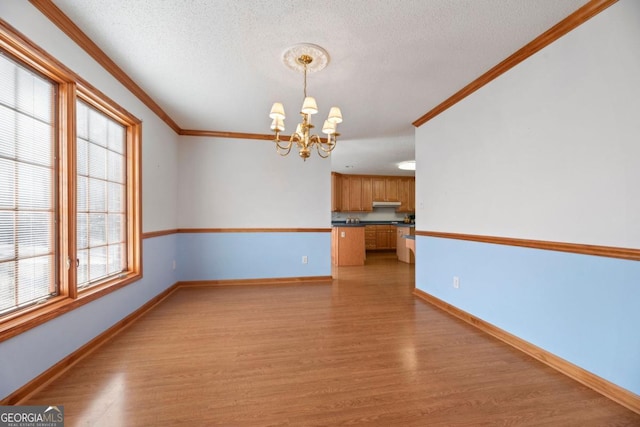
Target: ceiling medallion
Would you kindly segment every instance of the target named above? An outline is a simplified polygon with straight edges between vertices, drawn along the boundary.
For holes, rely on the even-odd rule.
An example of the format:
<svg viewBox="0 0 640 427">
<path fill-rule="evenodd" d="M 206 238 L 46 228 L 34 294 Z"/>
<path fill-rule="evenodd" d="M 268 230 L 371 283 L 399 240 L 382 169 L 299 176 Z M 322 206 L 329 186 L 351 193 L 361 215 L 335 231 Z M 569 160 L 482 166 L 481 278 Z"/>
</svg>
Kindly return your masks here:
<svg viewBox="0 0 640 427">
<path fill-rule="evenodd" d="M 288 141 L 280 141 L 280 132 L 284 131 L 285 112 L 282 103 L 277 102 L 273 104 L 269 116 L 272 120 L 271 128 L 275 133 L 274 140 L 278 154 L 285 156 L 289 154 L 294 143 L 298 146 L 299 154 L 305 161 L 310 155 L 311 149 L 316 148 L 318 155 L 323 158 L 327 158 L 336 145 L 339 134 L 336 130 L 337 124 L 342 122 L 342 115 L 339 107 L 331 107 L 328 117 L 324 122 L 322 132 L 327 135 L 326 140 L 317 135 L 310 135 L 310 130 L 315 127 L 311 123 L 311 115 L 316 114 L 318 110 L 315 98 L 307 95 L 307 73 L 316 72 L 325 68 L 329 60 L 328 53 L 322 48 L 316 45 L 308 44 L 300 44 L 291 47 L 285 51 L 282 57 L 284 63 L 288 68 L 304 73 L 304 100 L 300 113 L 303 121 L 297 125 L 295 133 L 291 135 Z"/>
<path fill-rule="evenodd" d="M 312 58 L 314 60 L 306 66 L 307 73 L 312 73 L 320 71 L 328 65 L 329 60 L 329 56 L 326 50 L 319 46 L 312 44 L 303 43 L 292 46 L 285 50 L 282 55 L 282 60 L 285 66 L 290 69 L 299 72 L 304 72 L 304 65 L 299 60 L 300 57 L 305 56 Z"/>
</svg>

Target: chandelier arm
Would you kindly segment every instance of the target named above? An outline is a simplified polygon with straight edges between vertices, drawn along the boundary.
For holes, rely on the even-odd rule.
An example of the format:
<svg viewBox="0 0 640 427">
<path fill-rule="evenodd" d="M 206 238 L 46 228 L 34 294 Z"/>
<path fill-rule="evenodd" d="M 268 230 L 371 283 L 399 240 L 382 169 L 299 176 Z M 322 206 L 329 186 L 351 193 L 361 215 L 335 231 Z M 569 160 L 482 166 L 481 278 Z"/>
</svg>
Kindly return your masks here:
<svg viewBox="0 0 640 427">
<path fill-rule="evenodd" d="M 310 135 L 309 140 L 310 140 L 310 144 L 308 145 L 320 144 L 322 143 L 321 138 L 317 135 Z"/>
<path fill-rule="evenodd" d="M 298 147 L 302 147 L 304 146 L 303 141 L 299 134 L 294 132 L 291 136 L 289 142 L 290 145 L 293 145 L 294 142 Z"/>
<path fill-rule="evenodd" d="M 285 151 L 281 151 L 280 149 L 277 149 L 277 153 L 281 156 L 284 157 L 288 156 L 291 150 L 291 148 L 289 148 L 289 149 Z"/>
<path fill-rule="evenodd" d="M 278 140 L 275 140 L 276 145 L 279 149 L 286 150 L 290 150 L 291 148 L 291 141 L 287 142 Z M 280 145 L 283 144 L 285 145 Z"/>
<path fill-rule="evenodd" d="M 325 151 L 320 144 L 316 144 L 316 149 L 318 154 L 321 158 L 325 158 L 329 157 L 329 152 Z M 327 154 L 324 154 L 325 153 Z"/>
<path fill-rule="evenodd" d="M 282 156 L 286 156 L 290 153 L 292 146 L 291 144 L 288 144 L 288 146 L 281 146 L 280 144 L 276 144 L 276 150 L 278 154 Z"/>
<path fill-rule="evenodd" d="M 279 132 L 276 132 L 276 137 L 274 140 L 276 147 L 277 152 L 282 156 L 285 156 L 289 154 L 291 150 L 292 146 L 292 142 L 291 140 L 287 142 L 283 141 L 280 140 L 279 136 Z M 280 145 L 283 144 L 285 145 Z"/>
<path fill-rule="evenodd" d="M 319 147 L 326 153 L 330 153 L 336 147 L 337 141 L 336 136 L 334 135 L 329 135 L 327 138 L 327 142 L 320 142 Z"/>
</svg>

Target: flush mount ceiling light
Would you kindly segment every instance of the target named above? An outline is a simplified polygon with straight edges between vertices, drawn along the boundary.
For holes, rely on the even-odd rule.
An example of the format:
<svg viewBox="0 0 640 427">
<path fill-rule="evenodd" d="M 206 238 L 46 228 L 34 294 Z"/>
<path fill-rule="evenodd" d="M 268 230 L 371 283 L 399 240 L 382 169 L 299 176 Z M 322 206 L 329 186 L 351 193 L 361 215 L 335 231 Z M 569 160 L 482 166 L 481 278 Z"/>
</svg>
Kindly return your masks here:
<svg viewBox="0 0 640 427">
<path fill-rule="evenodd" d="M 315 147 L 320 157 L 327 158 L 336 145 L 339 134 L 336 130 L 337 124 L 342 122 L 341 110 L 337 107 L 331 107 L 328 117 L 324 122 L 322 132 L 326 134 L 328 138 L 324 139 L 317 135 L 310 135 L 310 130 L 315 127 L 311 123 L 311 115 L 316 114 L 318 110 L 315 98 L 307 96 L 307 73 L 321 71 L 328 63 L 328 54 L 323 48 L 310 44 L 298 44 L 284 51 L 283 58 L 284 65 L 294 70 L 304 72 L 304 99 L 300 113 L 303 121 L 297 125 L 295 133 L 291 135 L 288 141 L 280 141 L 280 132 L 284 131 L 285 112 L 282 103 L 277 102 L 273 104 L 269 116 L 272 120 L 271 128 L 275 133 L 274 141 L 278 153 L 283 156 L 288 155 L 294 143 L 298 146 L 299 154 L 305 161 L 310 155 L 311 150 Z"/>
<path fill-rule="evenodd" d="M 415 160 L 410 160 L 401 162 L 398 164 L 398 168 L 402 170 L 411 170 L 415 171 L 416 165 Z"/>
</svg>

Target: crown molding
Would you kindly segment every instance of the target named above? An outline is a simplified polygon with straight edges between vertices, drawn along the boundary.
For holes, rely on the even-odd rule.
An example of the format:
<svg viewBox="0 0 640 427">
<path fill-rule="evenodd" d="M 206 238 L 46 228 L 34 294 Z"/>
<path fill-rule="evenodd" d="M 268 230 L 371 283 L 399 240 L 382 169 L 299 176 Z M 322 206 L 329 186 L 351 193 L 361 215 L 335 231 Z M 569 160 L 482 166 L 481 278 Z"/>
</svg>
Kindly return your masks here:
<svg viewBox="0 0 640 427">
<path fill-rule="evenodd" d="M 431 110 L 413 122 L 413 126 L 419 127 L 425 123 L 459 102 L 542 49 L 604 10 L 619 0 L 591 0 L 586 4 L 523 47 L 479 77 Z"/>
</svg>

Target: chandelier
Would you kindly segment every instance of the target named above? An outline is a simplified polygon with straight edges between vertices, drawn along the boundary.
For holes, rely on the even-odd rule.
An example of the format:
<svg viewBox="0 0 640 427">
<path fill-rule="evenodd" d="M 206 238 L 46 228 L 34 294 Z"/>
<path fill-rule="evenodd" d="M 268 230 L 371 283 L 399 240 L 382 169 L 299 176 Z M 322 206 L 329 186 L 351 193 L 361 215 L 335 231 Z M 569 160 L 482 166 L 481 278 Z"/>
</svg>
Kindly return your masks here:
<svg viewBox="0 0 640 427">
<path fill-rule="evenodd" d="M 283 104 L 278 102 L 273 103 L 269 116 L 273 120 L 271 124 L 271 130 L 275 132 L 274 140 L 278 154 L 285 156 L 289 154 L 295 142 L 299 150 L 299 154 L 305 161 L 311 155 L 311 150 L 315 148 L 320 157 L 327 158 L 336 145 L 339 134 L 336 130 L 337 124 L 342 122 L 341 110 L 337 107 L 331 107 L 329 114 L 322 127 L 322 132 L 328 136 L 324 138 L 310 132 L 315 127 L 311 122 L 311 115 L 316 114 L 318 110 L 315 98 L 307 95 L 307 73 L 321 70 L 328 64 L 328 54 L 324 49 L 318 46 L 309 44 L 301 44 L 289 48 L 283 55 L 283 62 L 290 68 L 304 73 L 304 99 L 300 113 L 302 120 L 297 124 L 296 131 L 285 141 L 280 141 L 280 132 L 284 131 L 284 124 L 285 114 Z"/>
</svg>

